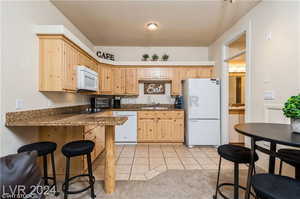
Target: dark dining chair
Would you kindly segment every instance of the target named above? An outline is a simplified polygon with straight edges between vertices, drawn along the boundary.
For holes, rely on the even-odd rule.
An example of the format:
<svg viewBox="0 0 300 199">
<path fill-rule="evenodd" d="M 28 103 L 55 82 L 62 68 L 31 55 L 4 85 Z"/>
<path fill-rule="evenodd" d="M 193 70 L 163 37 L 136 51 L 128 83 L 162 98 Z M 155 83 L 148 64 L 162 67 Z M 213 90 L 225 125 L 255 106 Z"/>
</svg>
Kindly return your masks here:
<svg viewBox="0 0 300 199">
<path fill-rule="evenodd" d="M 256 198 L 261 199 L 299 199 L 300 197 L 300 181 L 286 176 L 283 176 L 271 174 L 258 174 L 253 176 L 251 181 L 252 185 L 253 188 L 256 194 Z"/>
<path fill-rule="evenodd" d="M 284 162 L 294 167 L 295 169 L 295 178 L 299 180 L 300 180 L 300 150 L 292 149 L 279 149 L 278 152 L 280 160 L 280 167 L 279 172 L 280 176 L 282 174 L 282 170 L 283 162 Z"/>
</svg>

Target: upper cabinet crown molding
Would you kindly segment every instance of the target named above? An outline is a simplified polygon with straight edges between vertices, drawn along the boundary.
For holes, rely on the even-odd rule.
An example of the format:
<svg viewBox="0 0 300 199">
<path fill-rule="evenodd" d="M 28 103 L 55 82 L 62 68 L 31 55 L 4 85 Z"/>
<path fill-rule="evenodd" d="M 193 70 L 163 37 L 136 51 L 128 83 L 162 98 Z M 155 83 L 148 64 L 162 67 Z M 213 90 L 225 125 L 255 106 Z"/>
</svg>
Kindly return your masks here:
<svg viewBox="0 0 300 199">
<path fill-rule="evenodd" d="M 63 25 L 35 25 L 34 28 L 34 33 L 38 34 L 39 35 L 63 35 L 68 39 L 73 42 L 77 45 L 92 57 L 101 63 L 108 64 L 116 66 L 214 66 L 216 62 L 212 61 L 113 61 L 102 59 L 96 56 L 95 52 L 91 49 L 85 44 L 77 37 Z"/>
</svg>

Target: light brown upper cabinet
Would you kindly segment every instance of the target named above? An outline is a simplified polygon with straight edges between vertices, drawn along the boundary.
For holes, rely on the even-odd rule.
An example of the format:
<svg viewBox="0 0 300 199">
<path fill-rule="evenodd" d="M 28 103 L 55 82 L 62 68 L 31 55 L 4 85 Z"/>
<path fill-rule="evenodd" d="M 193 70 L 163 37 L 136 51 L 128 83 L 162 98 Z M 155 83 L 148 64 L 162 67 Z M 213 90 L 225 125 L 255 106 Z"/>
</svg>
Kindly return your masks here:
<svg viewBox="0 0 300 199">
<path fill-rule="evenodd" d="M 100 94 L 112 94 L 113 88 L 112 67 L 110 65 L 104 64 L 100 63 L 102 64 L 98 64 L 99 78 L 99 88 Z"/>
<path fill-rule="evenodd" d="M 91 57 L 84 51 L 72 42 L 62 35 L 38 35 L 39 41 L 39 91 L 56 91 L 75 92 L 77 85 L 76 70 L 76 66 L 80 65 L 84 65 L 95 71 L 98 71 L 97 61 Z M 96 92 L 87 92 L 90 94 Z"/>
<path fill-rule="evenodd" d="M 92 58 L 88 57 L 82 53 L 80 53 L 79 58 L 79 64 L 82 65 L 83 65 L 91 69 L 92 70 L 97 72 L 98 71 L 97 66 L 97 62 L 95 62 Z"/>
<path fill-rule="evenodd" d="M 170 80 L 171 78 L 172 70 L 169 68 L 152 67 L 148 68 L 146 68 L 142 67 L 138 69 L 138 75 L 140 80 Z"/>
<path fill-rule="evenodd" d="M 76 90 L 77 83 L 76 74 L 76 65 L 77 67 L 79 60 L 78 62 L 79 55 L 78 51 L 76 49 L 66 42 L 64 42 L 63 45 L 64 56 L 63 57 L 64 61 L 63 68 L 64 72 L 63 79 L 63 84 L 64 82 L 63 88 L 67 90 Z"/>
<path fill-rule="evenodd" d="M 113 73 L 113 94 L 117 95 L 121 95 L 125 94 L 125 86 L 126 80 L 125 81 L 126 76 L 125 78 L 126 73 L 125 69 L 121 68 L 114 68 L 112 69 Z"/>
<path fill-rule="evenodd" d="M 139 93 L 139 87 L 138 82 L 137 69 L 135 68 L 126 68 L 125 77 L 126 75 L 125 82 L 126 80 L 125 89 L 125 93 L 128 95 L 138 95 Z"/>
<path fill-rule="evenodd" d="M 113 94 L 116 95 L 138 95 L 138 88 L 137 69 L 135 68 L 122 68 L 116 67 L 114 68 L 113 69 Z"/>
<path fill-rule="evenodd" d="M 40 35 L 39 38 L 39 91 L 76 91 L 76 67 L 79 63 L 78 59 L 79 53 L 74 45 L 62 36 L 52 36 Z"/>
<path fill-rule="evenodd" d="M 175 95 L 181 95 L 182 89 L 182 73 L 185 71 L 180 68 L 173 68 L 172 71 L 172 78 L 171 91 L 171 95 L 177 96 Z"/>
</svg>

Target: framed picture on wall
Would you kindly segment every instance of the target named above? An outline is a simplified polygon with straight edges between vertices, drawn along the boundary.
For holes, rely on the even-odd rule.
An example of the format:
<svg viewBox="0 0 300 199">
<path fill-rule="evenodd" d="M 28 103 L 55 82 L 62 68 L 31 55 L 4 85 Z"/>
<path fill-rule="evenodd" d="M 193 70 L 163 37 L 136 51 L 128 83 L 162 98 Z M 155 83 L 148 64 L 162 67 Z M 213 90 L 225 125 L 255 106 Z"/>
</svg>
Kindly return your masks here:
<svg viewBox="0 0 300 199">
<path fill-rule="evenodd" d="M 144 83 L 144 94 L 165 94 L 165 84 L 163 83 Z"/>
</svg>

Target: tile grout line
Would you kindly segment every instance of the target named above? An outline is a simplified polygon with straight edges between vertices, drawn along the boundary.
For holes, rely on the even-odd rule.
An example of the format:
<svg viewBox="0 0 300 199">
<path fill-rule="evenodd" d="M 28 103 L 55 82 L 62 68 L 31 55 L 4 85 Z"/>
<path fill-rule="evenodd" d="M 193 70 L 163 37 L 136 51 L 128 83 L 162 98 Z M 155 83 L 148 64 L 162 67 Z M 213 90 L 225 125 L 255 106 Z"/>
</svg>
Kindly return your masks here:
<svg viewBox="0 0 300 199">
<path fill-rule="evenodd" d="M 169 170 L 166 160 L 165 154 L 163 152 L 161 144 L 160 147 L 161 152 L 163 155 L 164 160 L 166 168 L 168 169 L 166 170 Z"/>
<path fill-rule="evenodd" d="M 195 159 L 195 157 L 192 152 L 191 154 L 193 158 L 198 164 L 200 166 L 201 170 L 204 169 L 200 163 L 197 159 L 196 157 Z M 198 149 L 197 147 L 198 151 L 202 152 Z"/>
<path fill-rule="evenodd" d="M 173 145 L 173 147 L 174 149 L 177 156 L 177 157 L 183 166 L 184 170 L 186 170 L 186 168 L 181 159 L 177 152 L 177 151 L 174 147 Z"/>
<path fill-rule="evenodd" d="M 130 172 L 128 181 L 129 180 L 130 181 L 132 174 L 133 166 L 135 158 L 136 148 L 137 145 L 136 144 L 134 151 L 134 153 L 132 162 Z"/>
</svg>

